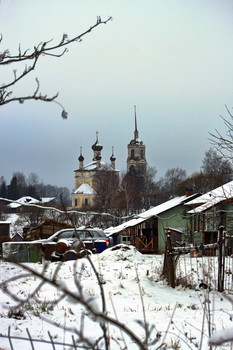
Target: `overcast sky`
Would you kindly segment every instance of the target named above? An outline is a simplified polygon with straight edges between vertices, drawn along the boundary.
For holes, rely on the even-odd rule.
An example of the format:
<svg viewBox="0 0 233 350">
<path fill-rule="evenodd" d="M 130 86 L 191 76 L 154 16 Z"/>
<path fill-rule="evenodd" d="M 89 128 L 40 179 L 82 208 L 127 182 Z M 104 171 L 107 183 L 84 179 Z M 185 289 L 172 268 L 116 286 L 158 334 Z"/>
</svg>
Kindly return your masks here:
<svg viewBox="0 0 233 350">
<path fill-rule="evenodd" d="M 224 127 L 220 115 L 227 116 L 225 104 L 231 108 L 233 104 L 232 78 L 233 72 L 233 2 L 229 0 L 97 0 L 39 0 L 1 0 L 0 5 L 0 31 L 3 35 L 0 51 L 8 48 L 12 54 L 17 53 L 18 43 L 23 49 L 32 48 L 40 42 L 50 40 L 59 41 L 64 33 L 71 37 L 81 33 L 95 23 L 98 15 L 104 20 L 112 15 L 113 21 L 99 27 L 83 38 L 83 42 L 71 44 L 69 52 L 61 58 L 42 57 L 35 72 L 17 87 L 20 94 L 32 92 L 35 87 L 35 76 L 39 79 L 42 92 L 51 95 L 59 92 L 59 101 L 68 112 L 68 119 L 64 120 L 60 117 L 61 110 L 58 104 L 38 102 L 15 103 L 0 107 L 0 173 L 9 182 L 14 171 L 22 171 L 27 176 L 34 171 L 44 183 L 74 188 L 74 170 L 78 168 L 78 156 L 82 146 L 85 165 L 93 158 L 91 146 L 96 141 L 96 131 L 99 131 L 99 140 L 103 147 L 102 156 L 104 161 L 109 162 L 113 145 L 116 158 L 116 167 L 123 172 L 126 168 L 127 145 L 133 137 L 134 127 L 134 105 L 136 105 L 139 135 L 146 146 L 146 155 L 149 166 L 157 168 L 157 180 L 171 167 L 181 167 L 189 174 L 200 169 L 205 152 L 210 148 L 209 133 L 217 129 L 223 133 Z M 1 83 L 6 82 L 12 73 L 12 67 L 0 71 Z"/>
</svg>

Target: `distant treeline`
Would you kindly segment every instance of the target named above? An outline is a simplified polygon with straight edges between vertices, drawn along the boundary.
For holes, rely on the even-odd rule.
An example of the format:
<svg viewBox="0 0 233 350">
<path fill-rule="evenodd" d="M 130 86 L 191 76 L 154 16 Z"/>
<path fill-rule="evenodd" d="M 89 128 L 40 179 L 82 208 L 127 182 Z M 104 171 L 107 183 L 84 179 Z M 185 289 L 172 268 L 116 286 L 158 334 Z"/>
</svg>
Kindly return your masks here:
<svg viewBox="0 0 233 350">
<path fill-rule="evenodd" d="M 27 177 L 21 172 L 14 172 L 11 179 L 8 185 L 4 177 L 5 176 L 0 176 L 0 197 L 7 198 L 12 200 L 16 200 L 24 196 L 30 196 L 34 198 L 39 199 L 43 197 L 57 197 L 61 199 L 66 203 L 70 201 L 70 190 L 66 187 L 60 187 L 48 184 L 44 184 L 41 180 L 40 182 L 37 173 L 32 173 Z"/>
</svg>

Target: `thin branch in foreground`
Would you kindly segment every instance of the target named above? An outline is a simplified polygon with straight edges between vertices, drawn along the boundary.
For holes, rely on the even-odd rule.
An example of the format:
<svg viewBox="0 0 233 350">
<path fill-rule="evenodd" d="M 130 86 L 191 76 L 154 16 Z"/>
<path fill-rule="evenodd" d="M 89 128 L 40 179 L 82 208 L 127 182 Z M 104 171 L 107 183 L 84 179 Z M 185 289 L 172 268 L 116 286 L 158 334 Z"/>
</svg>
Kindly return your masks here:
<svg viewBox="0 0 233 350">
<path fill-rule="evenodd" d="M 56 101 L 58 94 L 57 92 L 54 96 L 49 97 L 45 94 L 40 93 L 39 85 L 39 81 L 36 77 L 37 86 L 33 94 L 18 96 L 11 97 L 13 93 L 12 89 L 18 82 L 22 80 L 32 72 L 36 67 L 39 59 L 43 56 L 49 56 L 59 58 L 68 52 L 68 46 L 73 43 L 77 42 L 81 42 L 83 37 L 89 33 L 102 24 L 107 24 L 112 18 L 111 16 L 106 20 L 102 21 L 100 16 L 97 16 L 97 22 L 88 29 L 82 33 L 70 39 L 67 34 L 63 34 L 62 38 L 57 44 L 51 45 L 52 40 L 41 42 L 35 46 L 31 53 L 29 49 L 22 52 L 20 44 L 16 55 L 11 55 L 7 49 L 0 53 L 0 66 L 4 66 L 8 65 L 15 64 L 32 61 L 32 64 L 29 66 L 26 65 L 23 71 L 18 75 L 16 69 L 13 69 L 13 78 L 9 82 L 0 84 L 0 106 L 14 102 L 24 103 L 24 101 L 31 100 L 47 102 L 56 102 L 62 109 L 61 115 L 63 119 L 67 119 L 68 114 L 60 103 Z M 2 33 L 0 36 L 0 44 L 2 43 L 3 39 Z M 61 53 L 56 51 L 62 49 Z"/>
</svg>

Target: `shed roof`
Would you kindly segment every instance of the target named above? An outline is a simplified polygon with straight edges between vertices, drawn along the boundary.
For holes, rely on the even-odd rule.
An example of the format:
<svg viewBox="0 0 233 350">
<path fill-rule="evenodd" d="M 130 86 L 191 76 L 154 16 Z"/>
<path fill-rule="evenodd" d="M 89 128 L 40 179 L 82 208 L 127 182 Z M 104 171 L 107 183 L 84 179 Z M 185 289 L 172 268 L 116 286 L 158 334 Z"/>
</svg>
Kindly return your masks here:
<svg viewBox="0 0 233 350">
<path fill-rule="evenodd" d="M 187 202 L 186 203 L 187 206 L 197 206 L 197 207 L 188 211 L 189 214 L 193 214 L 202 212 L 226 200 L 233 199 L 233 181 L 231 181 L 219 187 L 204 194 L 199 197 Z"/>
<path fill-rule="evenodd" d="M 149 219 L 175 207 L 185 202 L 190 198 L 197 195 L 195 195 L 188 197 L 186 195 L 182 196 L 176 197 L 164 203 L 154 207 L 150 209 L 139 214 L 132 219 L 115 227 L 111 227 L 105 230 L 105 233 L 109 235 L 120 232 L 128 228 L 128 227 L 132 227 L 137 225 Z"/>
</svg>

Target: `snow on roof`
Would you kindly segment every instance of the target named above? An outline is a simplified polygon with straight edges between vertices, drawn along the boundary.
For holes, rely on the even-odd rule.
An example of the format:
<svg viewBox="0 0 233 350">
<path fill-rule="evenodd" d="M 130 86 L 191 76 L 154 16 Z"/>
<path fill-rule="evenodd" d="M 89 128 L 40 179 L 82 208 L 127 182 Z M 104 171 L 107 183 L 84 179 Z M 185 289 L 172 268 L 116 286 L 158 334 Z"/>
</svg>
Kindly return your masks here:
<svg viewBox="0 0 233 350">
<path fill-rule="evenodd" d="M 122 231 L 129 227 L 135 226 L 152 217 L 160 214 L 181 204 L 182 204 L 186 201 L 188 197 L 186 195 L 182 196 L 176 197 L 164 203 L 154 207 L 146 211 L 139 214 L 135 218 L 115 227 L 111 227 L 105 230 L 106 235 L 111 235 L 118 232 Z"/>
<path fill-rule="evenodd" d="M 120 232 L 128 228 L 128 227 L 132 227 L 137 225 L 146 220 L 142 218 L 134 218 L 115 227 L 111 227 L 104 230 L 105 234 L 107 234 L 109 236 L 115 233 Z"/>
<path fill-rule="evenodd" d="M 108 164 L 102 161 L 100 161 L 100 166 L 97 165 L 97 161 L 93 161 L 91 162 L 85 166 L 84 165 L 83 170 L 89 170 L 87 171 L 96 170 L 102 170 L 106 169 L 108 171 L 113 171 L 118 172 L 120 171 L 116 169 L 108 166 L 106 165 Z"/>
<path fill-rule="evenodd" d="M 187 212 L 190 214 L 192 214 L 204 211 L 213 206 L 225 200 L 232 199 L 233 199 L 233 181 L 231 181 L 213 190 L 208 192 L 197 198 L 190 201 L 186 202 L 186 205 L 191 206 L 200 204 L 199 205 L 199 206 Z"/>
<path fill-rule="evenodd" d="M 42 203 L 47 203 L 52 201 L 57 197 L 42 197 L 41 200 Z"/>
<path fill-rule="evenodd" d="M 13 213 L 15 214 L 7 214 L 7 216 L 6 221 L 1 221 L 3 224 L 4 222 L 8 223 L 13 224 L 11 225 L 16 224 L 14 223 L 18 220 L 19 216 L 20 215 Z"/>
<path fill-rule="evenodd" d="M 138 215 L 141 218 L 148 218 L 152 216 L 155 216 L 181 204 L 186 200 L 187 200 L 187 196 L 185 195 L 183 196 L 176 197 L 159 205 L 152 208 Z"/>
<path fill-rule="evenodd" d="M 86 165 L 86 167 L 85 165 L 83 169 L 86 170 L 96 170 L 94 169 L 99 168 L 98 166 L 97 168 L 97 161 L 92 161 L 92 162 Z M 101 161 L 100 164 L 100 168 L 101 168 L 107 165 L 106 164 L 106 163 Z"/>
<path fill-rule="evenodd" d="M 36 204 L 40 203 L 39 200 L 36 199 L 29 196 L 25 196 L 23 197 L 22 197 L 17 200 L 12 202 L 13 203 L 8 204 L 9 207 L 13 208 L 17 208 L 23 206 L 21 205 L 30 204 Z"/>
<path fill-rule="evenodd" d="M 96 194 L 96 192 L 90 185 L 86 184 L 83 184 L 77 188 L 74 192 L 76 194 Z"/>
</svg>

